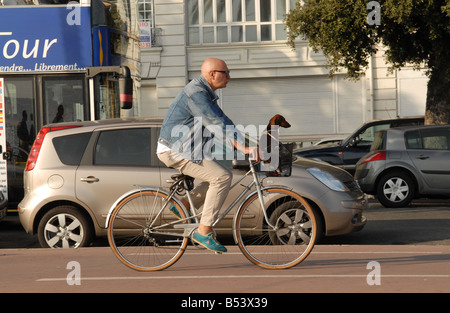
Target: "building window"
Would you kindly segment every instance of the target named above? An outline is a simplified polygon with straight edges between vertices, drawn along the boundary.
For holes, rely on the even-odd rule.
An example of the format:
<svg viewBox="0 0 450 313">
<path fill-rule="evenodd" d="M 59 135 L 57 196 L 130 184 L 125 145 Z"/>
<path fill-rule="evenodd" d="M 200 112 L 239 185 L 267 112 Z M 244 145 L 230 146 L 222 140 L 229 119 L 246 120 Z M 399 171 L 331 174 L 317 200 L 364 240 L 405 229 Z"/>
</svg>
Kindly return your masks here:
<svg viewBox="0 0 450 313">
<path fill-rule="evenodd" d="M 187 9 L 189 32 L 189 45 L 204 44 L 239 43 L 285 41 L 287 37 L 283 22 L 284 16 L 291 8 L 295 8 L 295 0 L 187 0 Z"/>
<path fill-rule="evenodd" d="M 138 0 L 140 33 L 141 41 L 141 48 L 150 47 L 155 44 L 154 39 L 154 29 L 153 20 L 154 22 L 153 13 L 153 0 Z"/>
<path fill-rule="evenodd" d="M 153 15 L 152 4 L 152 0 L 140 0 L 138 1 L 139 5 L 139 22 L 148 22 L 151 24 L 152 24 L 153 18 L 152 13 Z"/>
</svg>

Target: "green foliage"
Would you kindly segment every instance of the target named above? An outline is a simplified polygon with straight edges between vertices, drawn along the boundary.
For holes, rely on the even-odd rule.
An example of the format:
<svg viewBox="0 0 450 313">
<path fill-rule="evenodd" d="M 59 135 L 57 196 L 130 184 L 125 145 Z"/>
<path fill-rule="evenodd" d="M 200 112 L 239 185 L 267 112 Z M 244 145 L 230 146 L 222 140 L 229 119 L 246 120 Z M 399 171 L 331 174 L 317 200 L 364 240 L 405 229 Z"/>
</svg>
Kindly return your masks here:
<svg viewBox="0 0 450 313">
<path fill-rule="evenodd" d="M 450 19 L 445 10 L 445 1 L 429 0 L 388 0 L 383 7 L 384 24 L 381 36 L 383 44 L 389 48 L 386 54 L 389 62 L 393 64 L 395 68 L 401 67 L 408 63 L 419 65 L 424 62 L 429 70 L 448 68 L 448 61 L 450 61 L 450 56 L 448 48 L 450 44 Z M 443 64 L 443 60 L 447 60 L 447 64 Z M 447 0 L 447 7 L 450 2 Z"/>
<path fill-rule="evenodd" d="M 315 51 L 322 50 L 328 60 L 331 74 L 344 67 L 350 77 L 357 78 L 367 68 L 369 56 L 376 52 L 380 42 L 387 46 L 386 57 L 393 69 L 402 67 L 408 62 L 418 67 L 425 64 L 431 73 L 434 69 L 445 70 L 445 76 L 450 80 L 449 66 L 450 62 L 450 0 L 381 0 L 377 2 L 381 4 L 381 23 L 377 25 L 369 25 L 366 18 L 371 11 L 366 7 L 370 0 L 309 0 L 303 5 L 299 5 L 287 15 L 285 21 L 288 31 L 288 42 L 293 48 L 298 35 L 307 40 Z"/>
</svg>

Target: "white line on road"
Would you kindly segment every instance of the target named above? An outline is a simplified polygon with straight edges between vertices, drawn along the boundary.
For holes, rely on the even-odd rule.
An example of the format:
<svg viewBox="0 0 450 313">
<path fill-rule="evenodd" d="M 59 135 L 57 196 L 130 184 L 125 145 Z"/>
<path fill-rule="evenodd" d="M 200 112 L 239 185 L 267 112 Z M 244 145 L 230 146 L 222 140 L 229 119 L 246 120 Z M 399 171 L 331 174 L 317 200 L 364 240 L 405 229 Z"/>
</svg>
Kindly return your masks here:
<svg viewBox="0 0 450 313">
<path fill-rule="evenodd" d="M 438 251 L 383 251 L 332 251 L 330 252 L 326 251 L 312 251 L 311 254 L 442 254 L 442 252 Z M 209 251 L 200 251 L 196 252 L 192 251 L 188 251 L 190 252 L 186 252 L 182 255 L 192 255 L 207 254 L 212 255 L 214 254 Z M 242 255 L 242 253 L 240 252 L 227 252 L 226 255 Z"/>
<path fill-rule="evenodd" d="M 260 278 L 276 278 L 274 279 L 287 278 L 291 279 L 294 278 L 366 278 L 368 275 L 339 275 L 318 274 L 314 275 L 232 275 L 216 276 L 212 275 L 200 276 L 144 276 L 122 277 L 84 277 L 80 279 L 83 281 L 94 281 L 117 280 L 152 280 L 175 279 L 237 279 Z M 450 275 L 429 275 L 413 274 L 407 275 L 380 275 L 380 278 L 450 278 Z M 45 282 L 66 281 L 66 278 L 42 278 L 35 281 L 39 282 Z"/>
</svg>

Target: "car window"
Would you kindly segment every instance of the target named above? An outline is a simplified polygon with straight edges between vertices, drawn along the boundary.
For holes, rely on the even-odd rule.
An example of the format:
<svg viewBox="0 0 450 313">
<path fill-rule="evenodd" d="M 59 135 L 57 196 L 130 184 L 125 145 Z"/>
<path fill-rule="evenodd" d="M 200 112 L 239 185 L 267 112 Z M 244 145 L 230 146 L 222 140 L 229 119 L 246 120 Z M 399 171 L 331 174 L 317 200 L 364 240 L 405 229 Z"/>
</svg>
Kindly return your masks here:
<svg viewBox="0 0 450 313">
<path fill-rule="evenodd" d="M 405 133 L 405 137 L 406 145 L 408 149 L 417 149 L 440 150 L 449 150 L 450 146 L 450 132 L 448 128 L 432 128 L 430 129 L 426 129 L 411 131 Z"/>
<path fill-rule="evenodd" d="M 361 133 L 359 135 L 357 138 L 357 144 L 358 146 L 367 145 L 372 145 L 373 142 L 378 131 L 381 130 L 387 129 L 391 126 L 387 123 L 385 124 L 374 125 L 369 127 Z"/>
<path fill-rule="evenodd" d="M 407 149 L 422 149 L 422 142 L 421 137 L 419 131 L 407 131 L 409 132 L 405 132 L 405 141 Z"/>
<path fill-rule="evenodd" d="M 126 129 L 102 131 L 99 135 L 95 148 L 94 163 L 96 165 L 134 166 L 156 166 L 159 164 L 155 155 L 156 148 L 152 149 L 152 144 L 157 142 L 158 129 L 146 128 L 129 128 L 131 129 Z M 152 135 L 157 138 L 152 138 Z"/>
<path fill-rule="evenodd" d="M 91 136 L 92 132 L 85 132 L 72 135 L 63 136 L 55 137 L 52 141 L 55 149 L 59 158 L 63 164 L 68 165 L 79 165 L 80 162 L 88 142 Z"/>
<path fill-rule="evenodd" d="M 441 150 L 449 150 L 449 130 L 446 128 L 433 128 L 431 129 L 425 129 L 421 131 L 424 149 Z"/>
</svg>

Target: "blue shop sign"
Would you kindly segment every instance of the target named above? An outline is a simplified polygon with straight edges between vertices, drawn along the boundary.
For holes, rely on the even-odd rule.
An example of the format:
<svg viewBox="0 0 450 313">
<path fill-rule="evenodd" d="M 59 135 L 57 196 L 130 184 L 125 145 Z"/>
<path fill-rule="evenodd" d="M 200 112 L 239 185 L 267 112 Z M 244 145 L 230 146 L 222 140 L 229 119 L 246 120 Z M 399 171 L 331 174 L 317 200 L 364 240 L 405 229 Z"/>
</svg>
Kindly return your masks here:
<svg viewBox="0 0 450 313">
<path fill-rule="evenodd" d="M 26 7 L 0 8 L 0 72 L 34 72 L 79 71 L 83 70 L 88 66 L 92 66 L 92 51 L 91 36 L 90 7 L 82 7 L 78 5 L 70 5 L 62 7 Z"/>
</svg>

